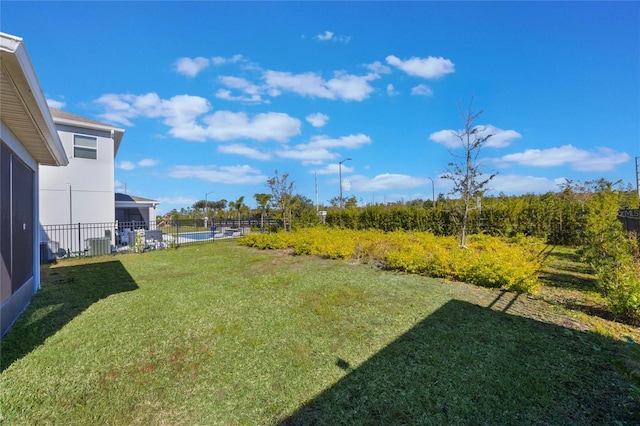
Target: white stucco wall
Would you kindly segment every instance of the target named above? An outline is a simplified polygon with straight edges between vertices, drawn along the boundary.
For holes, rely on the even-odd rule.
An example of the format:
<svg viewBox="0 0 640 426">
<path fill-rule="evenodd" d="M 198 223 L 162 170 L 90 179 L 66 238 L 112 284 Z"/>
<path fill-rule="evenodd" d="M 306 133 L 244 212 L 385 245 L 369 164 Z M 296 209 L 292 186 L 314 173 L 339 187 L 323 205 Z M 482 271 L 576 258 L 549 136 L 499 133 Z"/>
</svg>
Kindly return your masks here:
<svg viewBox="0 0 640 426">
<path fill-rule="evenodd" d="M 40 166 L 39 192 L 40 200 L 40 224 L 45 225 L 54 225 L 74 223 L 102 223 L 115 221 L 114 180 L 114 142 L 109 132 L 55 124 L 69 160 L 68 166 L 60 167 Z M 73 142 L 75 134 L 97 137 L 97 159 L 74 158 Z"/>
</svg>

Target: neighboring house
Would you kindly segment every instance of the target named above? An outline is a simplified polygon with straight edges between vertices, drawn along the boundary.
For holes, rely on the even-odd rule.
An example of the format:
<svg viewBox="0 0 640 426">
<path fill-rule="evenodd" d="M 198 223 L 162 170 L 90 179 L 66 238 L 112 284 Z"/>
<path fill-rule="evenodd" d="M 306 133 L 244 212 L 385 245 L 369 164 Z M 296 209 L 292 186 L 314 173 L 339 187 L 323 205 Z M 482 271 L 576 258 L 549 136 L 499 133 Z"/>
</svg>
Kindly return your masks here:
<svg viewBox="0 0 640 426">
<path fill-rule="evenodd" d="M 156 208 L 159 202 L 155 200 L 134 196 L 127 194 L 115 193 L 115 218 L 119 223 L 126 222 L 138 222 L 135 226 L 150 229 L 156 229 Z"/>
<path fill-rule="evenodd" d="M 125 131 L 110 125 L 75 115 L 56 109 L 50 108 L 51 115 L 69 161 L 68 167 L 62 168 L 40 166 L 40 222 L 42 226 L 51 225 L 90 223 L 113 223 L 115 219 L 114 183 L 115 157 Z"/>
<path fill-rule="evenodd" d="M 0 335 L 4 334 L 28 304 L 33 294 L 40 287 L 38 229 L 39 205 L 38 195 L 39 175 L 39 164 L 52 169 L 69 164 L 67 157 L 22 39 L 11 35 L 0 33 L 0 94 L 2 103 L 0 109 L 0 250 L 1 257 L 0 272 Z"/>
</svg>

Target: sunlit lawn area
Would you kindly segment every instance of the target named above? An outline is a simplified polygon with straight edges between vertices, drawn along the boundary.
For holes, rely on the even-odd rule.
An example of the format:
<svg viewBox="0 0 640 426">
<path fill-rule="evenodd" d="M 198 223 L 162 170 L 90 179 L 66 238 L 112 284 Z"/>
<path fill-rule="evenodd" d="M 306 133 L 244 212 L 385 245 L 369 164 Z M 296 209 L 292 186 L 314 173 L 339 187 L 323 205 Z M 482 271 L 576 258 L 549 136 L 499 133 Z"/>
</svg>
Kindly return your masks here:
<svg viewBox="0 0 640 426">
<path fill-rule="evenodd" d="M 588 270 L 578 264 L 572 250 L 559 250 L 544 278 L 546 284 L 538 296 L 521 295 L 413 275 L 386 272 L 358 263 L 291 255 L 286 251 L 259 251 L 230 241 L 147 253 L 62 262 L 43 269 L 43 288 L 1 344 L 0 424 L 226 424 L 516 424 L 636 424 L 640 423 L 639 389 L 632 376 L 638 373 L 640 353 L 630 339 L 640 342 L 639 328 L 611 321 L 592 288 Z"/>
</svg>

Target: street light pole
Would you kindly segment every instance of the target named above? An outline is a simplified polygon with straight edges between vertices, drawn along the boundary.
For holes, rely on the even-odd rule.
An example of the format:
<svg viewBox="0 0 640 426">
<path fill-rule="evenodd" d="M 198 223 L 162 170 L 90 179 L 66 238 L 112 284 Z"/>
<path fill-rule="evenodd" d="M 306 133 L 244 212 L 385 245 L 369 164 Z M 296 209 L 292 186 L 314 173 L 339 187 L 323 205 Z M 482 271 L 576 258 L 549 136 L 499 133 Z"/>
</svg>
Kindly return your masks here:
<svg viewBox="0 0 640 426">
<path fill-rule="evenodd" d="M 209 215 L 208 214 L 208 204 L 207 197 L 208 195 L 213 193 L 215 191 L 212 191 L 205 194 L 205 213 L 208 220 Z"/>
<path fill-rule="evenodd" d="M 346 161 L 352 160 L 350 159 L 352 158 L 347 158 L 339 162 L 339 175 L 340 195 L 340 208 L 343 208 L 343 203 L 342 184 L 342 172 L 341 174 L 342 164 Z"/>
<path fill-rule="evenodd" d="M 431 180 L 432 186 L 432 201 L 434 208 L 435 206 L 435 197 L 434 180 L 430 177 L 427 178 L 430 180 Z"/>
</svg>

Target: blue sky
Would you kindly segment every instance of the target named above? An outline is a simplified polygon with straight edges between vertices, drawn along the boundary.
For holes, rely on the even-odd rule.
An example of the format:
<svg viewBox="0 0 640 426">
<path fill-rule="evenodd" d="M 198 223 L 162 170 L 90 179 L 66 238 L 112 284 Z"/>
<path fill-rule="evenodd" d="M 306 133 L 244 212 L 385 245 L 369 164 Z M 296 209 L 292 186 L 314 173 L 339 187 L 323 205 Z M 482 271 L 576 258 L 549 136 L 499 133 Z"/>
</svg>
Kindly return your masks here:
<svg viewBox="0 0 640 426">
<path fill-rule="evenodd" d="M 339 195 L 339 161 L 350 158 L 342 164 L 343 195 L 363 203 L 432 198 L 432 177 L 436 194 L 450 192 L 450 182 L 439 178 L 457 151 L 450 133 L 463 127 L 458 105 L 466 107 L 473 96 L 475 110 L 485 110 L 476 123 L 495 135 L 481 154 L 487 171 L 498 171 L 489 195 L 553 192 L 565 178 L 581 181 L 603 178 L 635 184 L 635 161 L 640 143 L 640 2 L 406 2 L 3 2 L 0 10 L 0 30 L 23 38 L 49 105 L 83 116 L 113 124 L 126 130 L 116 161 L 116 190 L 161 201 L 160 212 L 188 206 L 203 198 L 235 200 L 243 195 L 248 205 L 255 206 L 254 193 L 269 192 L 265 182 L 276 171 L 288 173 L 297 193 L 316 200 L 316 177 L 320 204 Z"/>
</svg>

